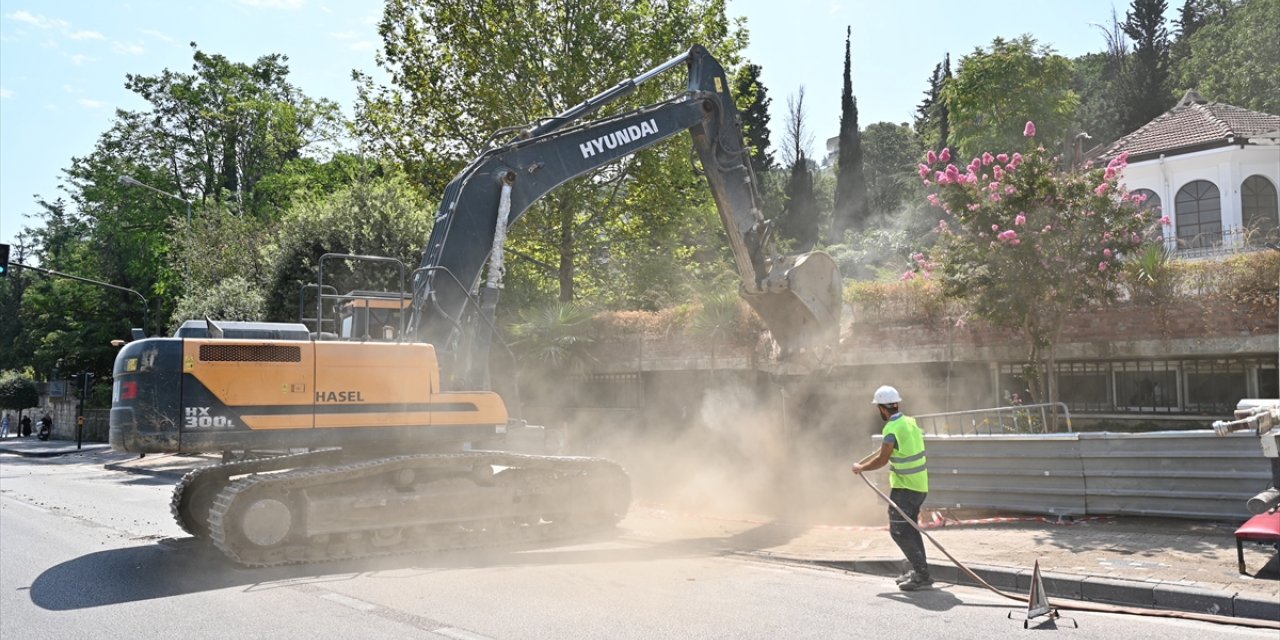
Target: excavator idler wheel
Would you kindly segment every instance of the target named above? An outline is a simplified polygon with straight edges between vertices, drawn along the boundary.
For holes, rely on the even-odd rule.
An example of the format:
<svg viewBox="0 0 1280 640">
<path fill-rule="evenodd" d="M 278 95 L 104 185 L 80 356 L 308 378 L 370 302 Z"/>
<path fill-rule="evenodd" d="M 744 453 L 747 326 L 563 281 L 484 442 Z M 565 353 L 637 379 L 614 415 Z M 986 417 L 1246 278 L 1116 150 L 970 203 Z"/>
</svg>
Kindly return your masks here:
<svg viewBox="0 0 1280 640">
<path fill-rule="evenodd" d="M 414 470 L 410 469 L 401 469 L 393 474 L 392 479 L 392 484 L 398 491 L 407 491 L 412 489 L 417 476 Z"/>
<path fill-rule="evenodd" d="M 263 498 L 253 503 L 245 509 L 241 523 L 241 529 L 245 539 L 257 546 L 268 547 L 282 543 L 288 536 L 292 527 L 292 513 L 289 507 L 283 502 L 274 498 Z"/>
</svg>

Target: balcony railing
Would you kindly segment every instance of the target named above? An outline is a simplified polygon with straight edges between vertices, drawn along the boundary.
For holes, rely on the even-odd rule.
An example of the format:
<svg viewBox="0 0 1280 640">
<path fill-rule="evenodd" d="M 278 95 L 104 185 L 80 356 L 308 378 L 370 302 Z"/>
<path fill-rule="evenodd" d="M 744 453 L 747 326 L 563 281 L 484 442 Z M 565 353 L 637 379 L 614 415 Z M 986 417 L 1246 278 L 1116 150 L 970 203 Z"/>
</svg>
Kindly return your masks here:
<svg viewBox="0 0 1280 640">
<path fill-rule="evenodd" d="M 1263 250 L 1267 243 L 1280 241 L 1280 230 L 1273 226 L 1261 228 L 1234 227 L 1215 232 L 1207 232 L 1193 236 L 1165 237 L 1165 248 L 1177 257 L 1186 258 L 1214 257 Z"/>
</svg>

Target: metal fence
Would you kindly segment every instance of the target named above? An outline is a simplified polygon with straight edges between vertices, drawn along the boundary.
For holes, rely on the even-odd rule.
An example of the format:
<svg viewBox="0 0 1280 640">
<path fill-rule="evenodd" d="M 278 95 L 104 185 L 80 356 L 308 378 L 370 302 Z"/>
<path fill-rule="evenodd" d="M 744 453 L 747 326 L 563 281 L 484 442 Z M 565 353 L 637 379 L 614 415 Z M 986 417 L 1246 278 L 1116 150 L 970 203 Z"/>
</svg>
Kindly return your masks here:
<svg viewBox="0 0 1280 640">
<path fill-rule="evenodd" d="M 972 410 L 917 415 L 913 416 L 922 430 L 927 434 L 938 435 L 988 435 L 1044 433 L 1056 430 L 1072 432 L 1070 411 L 1064 402 L 1009 406 Z"/>
<path fill-rule="evenodd" d="M 1221 437 L 1208 430 L 1135 434 L 1089 433 L 972 436 L 940 435 L 926 437 L 930 490 L 926 505 L 938 508 L 985 509 L 1023 513 L 1074 516 L 1093 515 L 1132 515 L 1244 521 L 1250 516 L 1245 501 L 1270 485 L 1270 467 L 1256 436 L 1243 434 Z"/>
</svg>

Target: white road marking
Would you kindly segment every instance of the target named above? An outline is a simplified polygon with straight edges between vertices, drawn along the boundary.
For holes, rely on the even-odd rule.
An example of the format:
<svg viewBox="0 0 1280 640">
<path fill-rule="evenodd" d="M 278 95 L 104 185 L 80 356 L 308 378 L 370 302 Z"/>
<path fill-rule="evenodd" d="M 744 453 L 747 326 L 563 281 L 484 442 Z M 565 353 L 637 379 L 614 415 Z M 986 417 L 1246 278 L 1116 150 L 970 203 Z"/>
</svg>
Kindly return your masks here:
<svg viewBox="0 0 1280 640">
<path fill-rule="evenodd" d="M 367 612 L 379 610 L 379 606 L 365 601 L 340 594 L 330 592 L 319 597 L 360 611 Z"/>
<path fill-rule="evenodd" d="M 439 635 L 457 640 L 494 640 L 493 638 L 484 635 L 478 634 L 461 629 L 453 628 L 442 628 L 433 630 L 433 633 Z"/>
</svg>

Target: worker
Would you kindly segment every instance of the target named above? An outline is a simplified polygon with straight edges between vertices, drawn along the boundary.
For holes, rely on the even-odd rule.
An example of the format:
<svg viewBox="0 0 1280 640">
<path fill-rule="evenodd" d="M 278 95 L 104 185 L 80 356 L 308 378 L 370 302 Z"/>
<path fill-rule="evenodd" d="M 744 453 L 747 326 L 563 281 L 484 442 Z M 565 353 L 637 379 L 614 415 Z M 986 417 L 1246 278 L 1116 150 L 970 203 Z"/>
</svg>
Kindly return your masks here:
<svg viewBox="0 0 1280 640">
<path fill-rule="evenodd" d="M 908 561 L 910 569 L 896 579 L 899 588 L 904 591 L 915 591 L 932 586 L 922 535 L 912 524 L 918 522 L 920 511 L 928 492 L 928 480 L 923 433 L 913 418 L 902 414 L 899 407 L 902 399 L 895 387 L 884 385 L 875 390 L 872 400 L 885 424 L 881 448 L 852 467 L 853 473 L 858 474 L 890 465 L 890 500 L 911 520 L 907 520 L 891 505 L 889 509 L 890 535 Z"/>
</svg>

